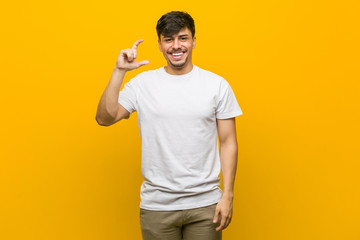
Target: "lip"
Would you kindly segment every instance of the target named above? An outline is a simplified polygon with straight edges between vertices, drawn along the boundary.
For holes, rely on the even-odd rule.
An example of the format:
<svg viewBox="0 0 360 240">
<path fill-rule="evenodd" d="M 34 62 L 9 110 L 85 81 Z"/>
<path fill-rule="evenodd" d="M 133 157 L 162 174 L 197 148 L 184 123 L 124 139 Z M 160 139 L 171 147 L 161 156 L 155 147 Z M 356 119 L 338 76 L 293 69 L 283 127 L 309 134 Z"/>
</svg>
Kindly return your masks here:
<svg viewBox="0 0 360 240">
<path fill-rule="evenodd" d="M 181 60 L 184 56 L 186 52 L 182 52 L 184 51 L 180 52 L 175 52 L 168 54 L 170 55 L 172 59 L 177 60 Z M 176 53 L 181 53 L 181 55 L 172 55 L 174 54 L 178 54 Z"/>
</svg>

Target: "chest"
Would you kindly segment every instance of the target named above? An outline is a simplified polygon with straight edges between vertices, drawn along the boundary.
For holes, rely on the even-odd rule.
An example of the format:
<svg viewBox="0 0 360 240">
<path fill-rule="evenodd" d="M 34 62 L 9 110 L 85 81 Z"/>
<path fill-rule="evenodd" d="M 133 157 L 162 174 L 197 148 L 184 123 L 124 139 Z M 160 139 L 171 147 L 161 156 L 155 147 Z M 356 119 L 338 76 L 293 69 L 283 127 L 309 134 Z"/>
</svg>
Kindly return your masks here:
<svg viewBox="0 0 360 240">
<path fill-rule="evenodd" d="M 201 120 L 210 120 L 215 118 L 217 92 L 212 88 L 204 83 L 199 81 L 159 82 L 161 81 L 150 84 L 146 84 L 138 93 L 138 114 L 146 118 L 166 120 L 186 121 Z"/>
</svg>

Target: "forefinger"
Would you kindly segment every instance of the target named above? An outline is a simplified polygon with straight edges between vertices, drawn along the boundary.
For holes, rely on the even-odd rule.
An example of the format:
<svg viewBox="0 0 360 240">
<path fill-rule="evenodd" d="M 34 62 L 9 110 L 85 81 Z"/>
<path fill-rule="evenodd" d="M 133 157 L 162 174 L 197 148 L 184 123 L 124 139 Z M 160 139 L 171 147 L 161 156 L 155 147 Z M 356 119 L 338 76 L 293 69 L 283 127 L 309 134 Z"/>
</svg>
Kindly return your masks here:
<svg viewBox="0 0 360 240">
<path fill-rule="evenodd" d="M 137 49 L 138 45 L 145 40 L 141 39 L 137 41 L 136 41 L 133 46 L 132 49 Z"/>
<path fill-rule="evenodd" d="M 226 225 L 226 218 L 222 216 L 221 217 L 221 221 L 220 226 L 219 226 L 215 229 L 218 231 L 223 230 Z"/>
</svg>

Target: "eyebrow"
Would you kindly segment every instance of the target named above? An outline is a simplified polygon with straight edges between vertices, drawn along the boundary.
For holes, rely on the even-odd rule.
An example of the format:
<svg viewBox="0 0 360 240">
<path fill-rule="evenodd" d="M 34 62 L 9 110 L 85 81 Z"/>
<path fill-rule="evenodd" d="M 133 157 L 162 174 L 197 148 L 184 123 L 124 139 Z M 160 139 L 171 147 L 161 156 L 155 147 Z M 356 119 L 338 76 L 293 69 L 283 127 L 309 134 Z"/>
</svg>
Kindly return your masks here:
<svg viewBox="0 0 360 240">
<path fill-rule="evenodd" d="M 178 37 L 182 37 L 189 36 L 189 34 L 181 34 L 183 35 L 179 35 Z M 168 35 L 166 36 L 163 37 L 165 38 L 172 38 L 172 36 Z"/>
</svg>

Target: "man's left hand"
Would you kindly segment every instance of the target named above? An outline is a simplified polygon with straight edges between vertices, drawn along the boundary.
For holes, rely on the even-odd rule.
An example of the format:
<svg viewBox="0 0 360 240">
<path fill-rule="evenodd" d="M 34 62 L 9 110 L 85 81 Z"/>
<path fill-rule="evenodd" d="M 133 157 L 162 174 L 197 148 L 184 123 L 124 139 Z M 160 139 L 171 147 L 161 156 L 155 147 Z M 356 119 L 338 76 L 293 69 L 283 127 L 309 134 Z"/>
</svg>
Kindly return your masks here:
<svg viewBox="0 0 360 240">
<path fill-rule="evenodd" d="M 219 214 L 221 218 L 220 223 L 220 224 L 216 229 L 216 231 L 219 231 L 224 229 L 230 224 L 232 216 L 233 201 L 234 200 L 230 197 L 223 196 L 216 206 L 215 215 L 213 221 L 213 223 L 217 223 L 219 220 Z"/>
</svg>

